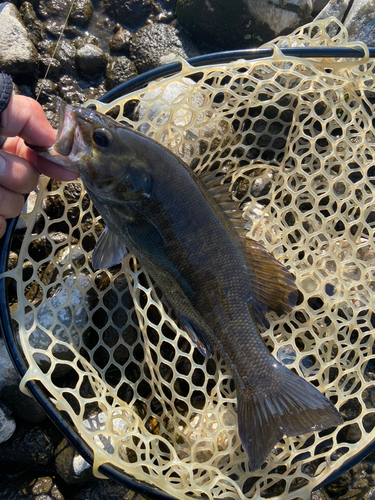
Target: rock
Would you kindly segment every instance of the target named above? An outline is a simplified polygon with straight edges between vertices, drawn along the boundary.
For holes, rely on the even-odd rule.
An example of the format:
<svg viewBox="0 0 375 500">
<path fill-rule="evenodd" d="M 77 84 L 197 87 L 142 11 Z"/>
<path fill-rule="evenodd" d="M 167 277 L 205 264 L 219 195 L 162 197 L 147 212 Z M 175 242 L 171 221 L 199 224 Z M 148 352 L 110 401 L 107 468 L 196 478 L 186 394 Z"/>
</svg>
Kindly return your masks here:
<svg viewBox="0 0 375 500">
<path fill-rule="evenodd" d="M 79 104 L 83 104 L 86 100 L 86 96 L 79 85 L 77 81 L 72 77 L 65 75 L 60 78 L 58 85 L 59 92 L 62 99 L 69 104 L 75 105 Z"/>
<path fill-rule="evenodd" d="M 82 483 L 93 479 L 94 478 L 90 464 L 83 459 L 66 439 L 63 439 L 56 450 L 55 466 L 58 473 L 63 480 L 68 484 L 73 484 Z"/>
<path fill-rule="evenodd" d="M 74 40 L 74 44 L 77 50 L 78 50 L 85 46 L 86 45 L 93 45 L 97 47 L 100 47 L 99 41 L 97 37 L 93 35 L 87 34 L 83 37 L 80 37 Z"/>
<path fill-rule="evenodd" d="M 151 13 L 153 9 L 153 0 L 127 0 L 126 2 L 123 0 L 104 0 L 103 5 L 105 10 L 116 22 L 120 23 L 124 26 L 130 28 L 137 29 L 144 25 L 147 18 Z"/>
<path fill-rule="evenodd" d="M 3 473 L 10 473 L 14 474 L 23 471 L 32 469 L 39 466 L 46 466 L 52 464 L 54 453 L 54 447 L 49 436 L 39 427 L 34 427 L 30 429 L 24 428 L 17 429 L 12 438 L 4 443 L 0 444 L 0 465 Z"/>
<path fill-rule="evenodd" d="M 139 494 L 137 494 L 126 487 L 119 484 L 111 480 L 98 480 L 98 479 L 80 487 L 76 487 L 69 498 L 69 500 L 99 500 L 103 499 L 110 500 L 146 500 Z"/>
<path fill-rule="evenodd" d="M 0 444 L 9 440 L 15 431 L 16 429 L 16 424 L 13 418 L 0 406 Z"/>
<path fill-rule="evenodd" d="M 7 478 L 1 485 L 0 496 L 0 500 L 64 500 L 64 496 L 62 494 L 55 478 L 48 476 L 36 477 L 30 473 L 26 473 L 11 479 Z"/>
<path fill-rule="evenodd" d="M 17 10 L 12 3 L 6 2 L 0 5 L 0 70 L 8 73 L 15 77 L 26 78 L 30 78 L 37 68 L 38 60 L 38 56 L 35 47 L 29 39 L 27 31 Z"/>
<path fill-rule="evenodd" d="M 60 492 L 56 484 L 55 483 L 55 479 L 47 476 L 48 477 L 40 477 L 33 481 L 32 481 L 30 485 L 32 494 L 36 496 L 36 500 L 64 500 L 64 498 Z"/>
<path fill-rule="evenodd" d="M 20 13 L 22 16 L 23 22 L 27 30 L 30 39 L 33 43 L 35 45 L 42 40 L 43 28 L 42 23 L 38 20 L 33 7 L 31 3 L 25 1 L 20 8 Z"/>
<path fill-rule="evenodd" d="M 320 13 L 323 9 L 327 5 L 329 0 L 312 0 L 312 14 L 316 14 Z"/>
<path fill-rule="evenodd" d="M 360 41 L 371 47 L 375 46 L 375 0 L 355 0 L 353 3 L 345 20 L 344 25 L 348 32 L 348 37 L 349 41 Z"/>
<path fill-rule="evenodd" d="M 59 23 L 55 21 L 49 20 L 45 23 L 44 28 L 46 33 L 56 39 L 58 39 L 63 33 L 63 28 L 60 23 Z"/>
<path fill-rule="evenodd" d="M 108 66 L 107 64 L 105 85 L 108 91 L 120 84 L 134 77 L 138 74 L 135 66 L 132 61 L 125 56 L 121 56 L 117 57 L 110 57 Z"/>
<path fill-rule="evenodd" d="M 39 59 L 39 75 L 44 78 L 45 75 L 48 70 L 48 77 L 56 80 L 60 77 L 61 73 L 61 64 L 57 59 L 50 57 L 46 57 L 40 56 Z"/>
<path fill-rule="evenodd" d="M 316 490 L 312 493 L 311 498 L 311 500 L 330 500 L 330 498 L 324 488 L 323 488 Z"/>
<path fill-rule="evenodd" d="M 99 47 L 92 44 L 87 44 L 77 50 L 76 59 L 77 65 L 81 72 L 89 76 L 94 76 L 98 75 L 104 71 L 106 66 L 106 57 L 103 51 Z"/>
<path fill-rule="evenodd" d="M 93 6 L 90 0 L 75 0 L 69 18 L 69 22 L 74 25 L 83 28 L 87 27 L 90 22 L 92 16 L 94 11 Z"/>
<path fill-rule="evenodd" d="M 168 5 L 169 9 L 170 10 L 165 10 L 159 3 L 155 3 L 154 6 L 154 10 L 153 14 L 149 17 L 149 21 L 151 21 L 157 23 L 163 23 L 168 24 L 174 20 L 174 10 L 175 6 L 171 5 Z"/>
<path fill-rule="evenodd" d="M 46 418 L 46 414 L 32 396 L 29 396 L 21 392 L 18 385 L 13 384 L 3 387 L 0 392 L 0 398 L 12 412 L 16 416 L 24 421 L 36 424 L 41 422 Z"/>
<path fill-rule="evenodd" d="M 115 29 L 115 33 L 109 43 L 110 53 L 112 55 L 129 55 L 130 42 L 132 35 L 130 31 L 125 29 L 119 25 L 116 25 Z"/>
<path fill-rule="evenodd" d="M 326 492 L 327 491 L 330 496 L 335 496 L 346 493 L 348 490 L 350 486 L 352 480 L 352 476 L 350 471 L 347 471 L 336 479 L 330 483 L 325 487 Z"/>
<path fill-rule="evenodd" d="M 272 186 L 272 183 L 269 177 L 265 176 L 263 176 L 255 179 L 251 187 L 251 195 L 255 198 L 262 196 L 266 196 L 270 190 Z"/>
<path fill-rule="evenodd" d="M 334 17 L 338 19 L 338 20 L 342 22 L 350 2 L 350 0 L 330 0 L 326 5 L 316 17 L 317 20 L 321 19 L 325 19 L 330 17 Z M 329 29 L 329 36 L 334 36 L 337 30 L 333 27 Z M 335 30 L 335 32 L 332 31 Z"/>
<path fill-rule="evenodd" d="M 58 21 L 58 24 L 63 25 L 68 15 L 71 4 L 65 0 L 50 0 L 45 3 L 45 7 L 46 13 L 44 13 L 44 17 L 46 15 Z M 41 10 L 44 10 L 39 7 L 39 15 Z"/>
<path fill-rule="evenodd" d="M 214 43 L 221 47 L 228 49 L 236 49 L 259 45 L 259 42 L 266 42 L 281 34 L 286 34 L 292 31 L 302 24 L 308 21 L 312 10 L 312 0 L 296 0 L 289 3 L 282 0 L 231 0 L 230 4 L 227 0 L 218 0 L 211 2 L 204 0 L 177 0 L 176 15 L 178 19 L 194 37 L 209 43 Z"/>
<path fill-rule="evenodd" d="M 76 74 L 75 61 L 76 52 L 76 48 L 74 44 L 65 40 L 63 40 L 58 43 L 54 57 L 60 62 L 61 66 L 61 70 L 62 74 L 74 75 Z"/>
<path fill-rule="evenodd" d="M 159 66 L 162 64 L 161 59 L 165 56 L 172 54 L 172 57 L 179 56 L 185 58 L 197 56 L 200 52 L 183 30 L 174 27 L 170 25 L 158 24 L 150 24 L 141 29 L 132 37 L 130 45 L 130 51 L 131 57 L 140 73 L 144 72 Z"/>
<path fill-rule="evenodd" d="M 231 49 L 245 48 L 251 45 L 251 40 L 255 30 L 255 20 L 249 13 L 246 4 L 246 0 L 232 0 L 230 4 L 225 0 L 216 0 L 215 3 L 202 0 L 178 0 L 176 7 L 176 17 L 184 26 L 189 32 L 193 39 L 215 44 L 220 47 Z"/>
<path fill-rule="evenodd" d="M 18 373 L 15 369 L 7 351 L 4 340 L 0 337 L 0 389 L 7 385 L 11 385 L 15 383 L 19 383 L 20 377 Z"/>
<path fill-rule="evenodd" d="M 250 14 L 253 16 L 257 23 L 263 26 L 259 34 L 256 28 L 255 33 L 261 37 L 264 30 L 271 33 L 271 38 L 281 35 L 288 34 L 298 27 L 309 21 L 312 10 L 312 0 L 299 0 L 289 3 L 282 0 L 273 0 L 261 1 L 245 0 Z"/>
</svg>

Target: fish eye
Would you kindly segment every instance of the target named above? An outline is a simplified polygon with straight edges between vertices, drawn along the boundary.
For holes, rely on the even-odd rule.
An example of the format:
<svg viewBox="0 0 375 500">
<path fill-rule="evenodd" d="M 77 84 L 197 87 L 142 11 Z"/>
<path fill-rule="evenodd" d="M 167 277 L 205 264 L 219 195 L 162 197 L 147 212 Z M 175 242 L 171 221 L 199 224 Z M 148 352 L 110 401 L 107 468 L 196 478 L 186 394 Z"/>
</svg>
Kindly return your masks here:
<svg viewBox="0 0 375 500">
<path fill-rule="evenodd" d="M 93 139 L 96 144 L 100 147 L 107 147 L 112 143 L 112 139 L 113 137 L 111 132 L 106 129 L 102 128 L 101 129 L 97 129 L 93 134 Z"/>
</svg>

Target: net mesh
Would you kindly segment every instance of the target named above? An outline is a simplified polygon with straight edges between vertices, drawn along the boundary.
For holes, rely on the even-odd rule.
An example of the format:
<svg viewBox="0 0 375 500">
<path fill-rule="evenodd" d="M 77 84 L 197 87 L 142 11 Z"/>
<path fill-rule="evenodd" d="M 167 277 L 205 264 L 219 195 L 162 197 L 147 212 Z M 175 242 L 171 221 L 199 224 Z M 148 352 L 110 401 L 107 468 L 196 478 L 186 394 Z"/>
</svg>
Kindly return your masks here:
<svg viewBox="0 0 375 500">
<path fill-rule="evenodd" d="M 261 334 L 274 357 L 321 390 L 338 408 L 346 420 L 339 428 L 286 439 L 277 444 L 261 470 L 251 472 L 237 432 L 236 395 L 230 373 L 217 352 L 208 360 L 203 358 L 185 334 L 157 286 L 133 255 L 128 255 L 121 266 L 95 272 L 91 266 L 91 253 L 104 225 L 80 182 L 60 183 L 42 177 L 34 207 L 24 217 L 27 227 L 18 252 L 10 255 L 9 284 L 16 299 L 10 304 L 14 329 L 30 368 L 23 381 L 40 380 L 56 408 L 92 448 L 96 468 L 107 461 L 141 481 L 145 481 L 178 498 L 240 499 L 249 498 L 308 498 L 311 490 L 372 442 L 375 422 L 374 292 L 375 288 L 374 205 L 375 180 L 374 93 L 374 61 L 285 58 L 276 47 L 349 45 L 345 29 L 333 19 L 308 24 L 293 34 L 276 40 L 273 58 L 194 68 L 184 63 L 181 73 L 150 83 L 147 87 L 108 104 L 90 101 L 99 111 L 112 115 L 164 144 L 197 171 L 217 170 L 226 173 L 228 187 L 242 204 L 249 236 L 265 245 L 295 276 L 301 294 L 297 307 L 288 316 L 269 315 L 270 328 Z"/>
</svg>

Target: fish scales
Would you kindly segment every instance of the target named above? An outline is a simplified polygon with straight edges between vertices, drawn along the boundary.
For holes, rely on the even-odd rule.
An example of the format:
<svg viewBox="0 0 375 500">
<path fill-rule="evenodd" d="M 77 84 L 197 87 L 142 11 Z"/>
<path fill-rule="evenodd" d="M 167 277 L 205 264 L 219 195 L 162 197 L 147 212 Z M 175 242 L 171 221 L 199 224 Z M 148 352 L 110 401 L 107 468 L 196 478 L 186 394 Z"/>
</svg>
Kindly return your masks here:
<svg viewBox="0 0 375 500">
<path fill-rule="evenodd" d="M 60 104 L 60 127 L 55 144 L 51 149 L 38 153 L 79 173 L 88 192 L 107 225 L 99 239 L 92 258 L 92 264 L 107 267 L 121 261 L 128 247 L 145 267 L 175 309 L 184 327 L 202 354 L 209 357 L 216 348 L 225 360 L 234 379 L 237 395 L 238 431 L 252 470 L 258 469 L 281 438 L 333 427 L 342 423 L 342 417 L 332 404 L 314 387 L 277 362 L 265 346 L 258 332 L 258 321 L 266 323 L 265 313 L 270 310 L 290 310 L 292 303 L 290 298 L 296 291 L 293 278 L 263 247 L 251 240 L 243 240 L 198 176 L 178 158 L 161 145 L 124 125 L 94 111 Z M 211 180 L 207 185 L 216 184 Z"/>
</svg>

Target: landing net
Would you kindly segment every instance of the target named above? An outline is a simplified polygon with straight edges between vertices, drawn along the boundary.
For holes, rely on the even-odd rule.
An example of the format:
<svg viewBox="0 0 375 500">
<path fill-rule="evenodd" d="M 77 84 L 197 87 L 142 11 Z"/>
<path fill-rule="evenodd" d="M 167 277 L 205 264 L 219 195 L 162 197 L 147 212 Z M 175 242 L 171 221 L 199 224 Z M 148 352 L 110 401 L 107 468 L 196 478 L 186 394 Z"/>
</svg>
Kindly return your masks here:
<svg viewBox="0 0 375 500">
<path fill-rule="evenodd" d="M 33 210 L 23 216 L 27 226 L 18 255 L 10 253 L 9 281 L 16 298 L 10 305 L 14 328 L 29 368 L 23 381 L 38 380 L 57 410 L 93 450 L 95 468 L 106 461 L 136 478 L 178 498 L 237 499 L 308 498 L 314 488 L 372 443 L 375 423 L 375 326 L 374 303 L 375 281 L 375 211 L 374 60 L 285 58 L 277 47 L 361 46 L 367 54 L 364 44 L 349 44 L 344 27 L 332 19 L 313 23 L 268 45 L 276 49 L 272 58 L 194 68 L 184 63 L 181 72 L 108 104 L 90 101 L 97 109 L 127 123 L 165 145 L 197 171 L 226 171 L 228 187 L 242 204 L 250 237 L 260 242 L 294 273 L 301 295 L 296 309 L 286 317 L 270 316 L 270 328 L 261 334 L 274 357 L 318 388 L 339 410 L 346 420 L 339 428 L 286 439 L 277 444 L 263 469 L 251 472 L 237 432 L 236 395 L 229 371 L 218 353 L 206 361 L 190 342 L 158 288 L 135 257 L 129 254 L 121 266 L 95 272 L 91 266 L 91 253 L 104 225 L 80 182 L 62 183 L 42 178 Z"/>
</svg>

